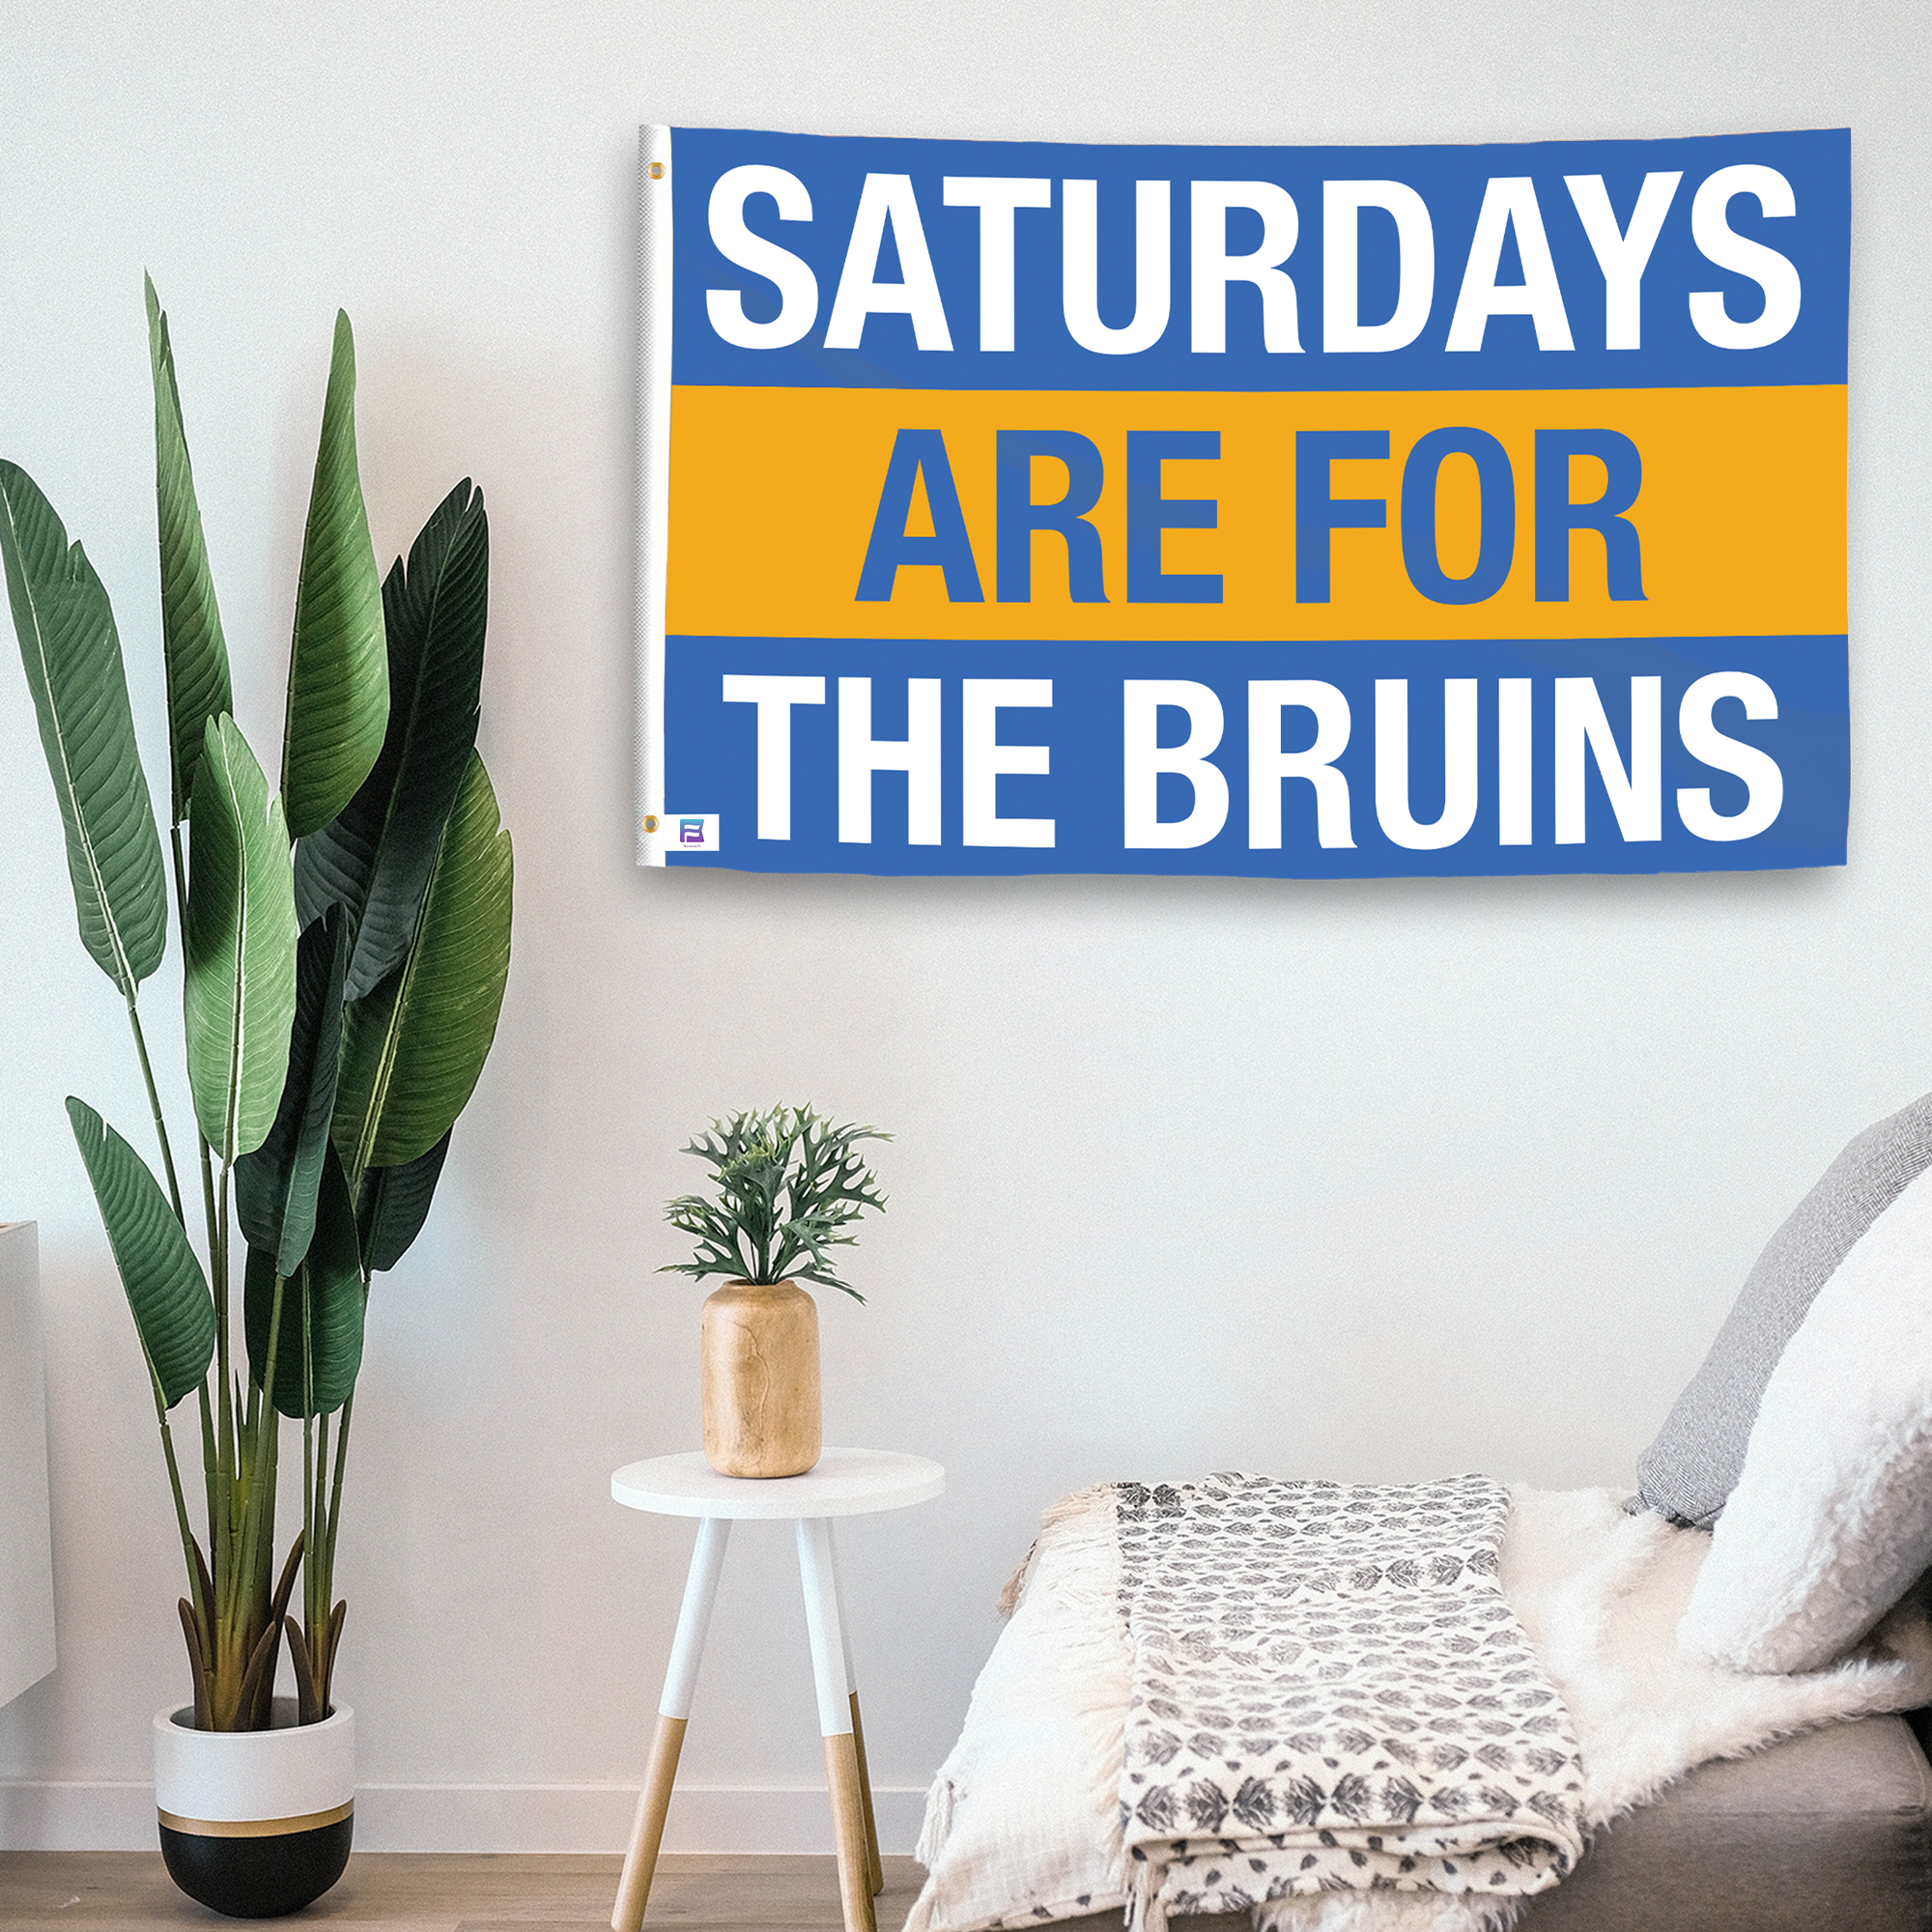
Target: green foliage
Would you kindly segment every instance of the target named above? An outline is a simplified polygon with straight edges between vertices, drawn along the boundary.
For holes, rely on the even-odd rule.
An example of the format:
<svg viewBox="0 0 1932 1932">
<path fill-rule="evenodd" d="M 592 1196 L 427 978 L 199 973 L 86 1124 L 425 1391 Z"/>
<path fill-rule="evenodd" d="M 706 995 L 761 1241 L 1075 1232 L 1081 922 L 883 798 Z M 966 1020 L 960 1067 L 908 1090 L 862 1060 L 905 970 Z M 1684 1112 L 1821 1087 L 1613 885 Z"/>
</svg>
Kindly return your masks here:
<svg viewBox="0 0 1932 1932">
<path fill-rule="evenodd" d="M 97 1201 L 161 1406 L 169 1409 L 204 1380 L 215 1350 L 215 1315 L 203 1270 L 154 1175 L 128 1142 L 81 1100 L 70 1096 L 66 1107 Z"/>
<path fill-rule="evenodd" d="M 322 1171 L 313 1239 L 300 1265 L 285 1278 L 280 1324 L 273 1323 L 273 1293 L 277 1272 L 273 1254 L 250 1246 L 245 1269 L 244 1324 L 252 1378 L 283 1415 L 296 1420 L 334 1413 L 352 1395 L 362 1355 L 365 1295 L 353 1207 L 338 1158 L 327 1149 Z M 268 1375 L 270 1327 L 277 1329 L 273 1377 Z"/>
<path fill-rule="evenodd" d="M 401 964 L 410 948 L 447 819 L 469 766 L 477 730 L 488 601 L 489 538 L 482 496 L 466 478 L 435 511 L 412 549 L 407 568 L 398 558 L 384 585 L 390 705 L 384 748 L 366 781 L 335 820 L 302 840 L 297 855 L 297 900 L 304 924 L 332 903 L 348 910 L 355 939 L 347 980 L 348 997 L 359 1000 Z"/>
<path fill-rule="evenodd" d="M 296 1009 L 288 1054 L 286 1079 L 274 1122 L 261 1147 L 238 1159 L 235 1172 L 237 1213 L 250 1248 L 263 1250 L 281 1275 L 293 1276 L 309 1251 L 337 1084 L 350 928 L 340 908 L 332 908 L 301 933 L 298 948 Z"/>
<path fill-rule="evenodd" d="M 373 1273 L 390 1270 L 416 1236 L 424 1223 L 450 1143 L 447 1131 L 440 1142 L 413 1160 L 398 1166 L 365 1170 L 358 1199 L 358 1227 L 366 1267 Z"/>
<path fill-rule="evenodd" d="M 499 828 L 498 808 L 481 759 L 472 752 L 464 782 L 449 816 L 411 949 L 400 972 L 348 1010 L 333 1137 L 352 1179 L 359 1180 L 366 1168 L 403 1165 L 425 1153 L 442 1138 L 469 1100 L 493 1040 L 508 974 L 514 868 L 510 836 Z"/>
<path fill-rule="evenodd" d="M 201 1134 L 225 1167 L 260 1146 L 274 1122 L 285 1085 L 296 1003 L 297 927 L 288 838 L 281 806 L 232 717 L 207 720 L 203 757 L 197 770 L 190 820 L 190 886 L 186 905 L 184 988 L 188 1072 Z"/>
<path fill-rule="evenodd" d="M 835 1273 L 831 1249 L 857 1242 L 851 1229 L 868 1208 L 883 1210 L 887 1200 L 855 1145 L 864 1140 L 890 1141 L 894 1136 L 867 1125 L 836 1125 L 808 1107 L 775 1107 L 733 1114 L 684 1149 L 713 1168 L 718 1199 L 687 1194 L 667 1205 L 666 1219 L 697 1241 L 695 1260 L 662 1268 L 698 1278 L 718 1275 L 763 1285 L 792 1278 L 841 1291 L 862 1301 L 866 1298 Z"/>
<path fill-rule="evenodd" d="M 169 719 L 172 822 L 178 826 L 186 816 L 208 721 L 233 710 L 229 666 L 186 443 L 167 322 L 151 280 L 144 276 L 156 416 L 156 482 L 163 651 Z"/>
<path fill-rule="evenodd" d="M 188 454 L 167 321 L 150 282 L 147 291 L 173 828 L 174 905 L 184 932 L 185 1041 L 206 1221 L 207 1273 L 186 1239 L 182 1194 L 136 999 L 165 951 L 170 895 L 107 592 L 45 498 L 18 466 L 0 462 L 0 552 L 24 667 L 61 811 L 84 946 L 123 991 L 168 1183 L 166 1194 L 129 1145 L 76 1099 L 68 1106 L 149 1368 L 189 1593 L 180 1605 L 201 1728 L 264 1727 L 285 1629 L 297 1669 L 301 1722 L 325 1718 L 346 1605 L 331 1594 L 346 1454 L 371 1275 L 394 1264 L 424 1226 L 451 1136 L 493 1041 L 509 964 L 511 845 L 474 745 L 487 603 L 488 535 L 481 496 L 466 481 L 445 498 L 384 590 L 377 572 L 355 462 L 354 340 L 339 314 L 298 591 L 279 798 L 233 719 L 229 666 Z M 302 1526 L 274 1580 L 276 1489 L 281 1418 L 302 1423 Z M 206 1550 L 192 1525 L 169 1412 L 198 1390 Z M 248 1374 L 232 1360 L 230 1185 L 247 1249 L 239 1322 Z M 284 1613 L 299 1568 L 302 1623 Z"/>
<path fill-rule="evenodd" d="M 59 803 L 82 944 L 130 1003 L 140 982 L 154 972 L 165 951 L 168 908 L 162 853 L 135 735 L 118 634 L 106 592 L 78 542 L 69 548 L 65 526 L 36 484 L 15 464 L 0 461 L 0 544 L 13 615 L 47 765 Z"/>
<path fill-rule="evenodd" d="M 290 833 L 299 838 L 322 829 L 351 801 L 376 762 L 385 736 L 389 700 L 381 584 L 359 481 L 354 413 L 355 368 L 353 336 L 347 315 L 339 311 L 299 575 L 289 680 L 283 755 L 282 793 Z"/>
</svg>

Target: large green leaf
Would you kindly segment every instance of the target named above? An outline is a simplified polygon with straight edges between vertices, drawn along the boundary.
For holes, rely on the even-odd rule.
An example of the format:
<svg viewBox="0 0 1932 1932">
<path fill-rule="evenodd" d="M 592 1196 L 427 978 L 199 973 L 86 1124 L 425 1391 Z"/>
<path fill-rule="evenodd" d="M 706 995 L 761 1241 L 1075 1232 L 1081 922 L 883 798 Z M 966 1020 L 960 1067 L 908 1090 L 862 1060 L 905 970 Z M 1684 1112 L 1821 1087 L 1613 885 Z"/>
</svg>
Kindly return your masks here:
<svg viewBox="0 0 1932 1932">
<path fill-rule="evenodd" d="M 366 1266 L 372 1273 L 391 1269 L 415 1239 L 425 1223 L 452 1137 L 448 1132 L 431 1150 L 400 1167 L 371 1169 L 364 1174 L 358 1198 L 358 1230 Z"/>
<path fill-rule="evenodd" d="M 285 1085 L 296 999 L 297 928 L 290 855 L 282 810 L 232 716 L 208 721 L 190 816 L 190 884 L 186 917 L 185 987 L 185 1041 L 191 1091 L 203 1135 L 225 1164 L 260 1147 L 274 1122 Z"/>
<path fill-rule="evenodd" d="M 178 825 L 185 818 L 202 752 L 207 720 L 233 710 L 229 666 L 185 439 L 167 322 L 151 278 L 144 276 L 155 401 L 157 509 L 163 645 L 169 718 L 172 819 Z"/>
<path fill-rule="evenodd" d="M 274 1123 L 259 1148 L 237 1160 L 235 1174 L 238 1217 L 250 1246 L 264 1250 L 284 1276 L 293 1274 L 308 1251 L 315 1227 L 316 1204 L 335 1098 L 342 1022 L 343 989 L 350 937 L 346 916 L 335 907 L 301 933 L 298 948 L 296 1008 L 289 1047 L 287 1075 Z"/>
<path fill-rule="evenodd" d="M 166 1408 L 203 1382 L 215 1350 L 215 1312 L 203 1271 L 158 1183 L 132 1147 L 82 1101 L 70 1096 L 66 1108 L 89 1176 L 148 1364 Z"/>
<path fill-rule="evenodd" d="M 304 1264 L 285 1281 L 270 1398 L 278 1412 L 293 1419 L 334 1412 L 353 1392 L 362 1354 L 365 1295 L 357 1253 L 355 1216 L 340 1164 L 331 1150 L 323 1166 L 314 1240 Z M 272 1254 L 250 1246 L 244 1276 L 244 1328 L 251 1374 L 257 1385 L 266 1386 L 276 1272 Z"/>
<path fill-rule="evenodd" d="M 399 558 L 384 586 L 390 707 L 383 752 L 357 794 L 332 822 L 299 842 L 296 864 L 298 909 L 305 923 L 331 902 L 349 908 L 356 937 L 346 986 L 350 999 L 362 998 L 401 963 L 409 948 L 447 818 L 475 745 L 488 602 L 488 526 L 481 494 L 466 478 L 439 506 L 412 546 L 407 568 Z"/>
<path fill-rule="evenodd" d="M 354 413 L 355 372 L 353 337 L 347 316 L 339 311 L 301 562 L 289 679 L 281 788 L 290 834 L 298 838 L 312 834 L 337 815 L 367 778 L 383 746 L 389 705 L 381 583 L 358 476 Z"/>
<path fill-rule="evenodd" d="M 401 1166 L 425 1153 L 447 1133 L 473 1090 L 495 1035 L 509 966 L 514 867 L 509 834 L 500 830 L 497 805 L 480 757 L 473 754 L 449 820 L 410 953 L 399 973 L 348 1009 L 333 1138 L 350 1175 L 358 1179 L 366 1168 Z"/>
<path fill-rule="evenodd" d="M 167 924 L 167 889 L 160 844 L 136 742 L 119 640 L 107 594 L 78 542 L 69 548 L 65 526 L 31 478 L 12 462 L 0 462 L 0 545 L 13 614 L 45 756 L 61 810 L 81 939 L 88 952 L 129 1000 L 164 955 Z"/>
</svg>

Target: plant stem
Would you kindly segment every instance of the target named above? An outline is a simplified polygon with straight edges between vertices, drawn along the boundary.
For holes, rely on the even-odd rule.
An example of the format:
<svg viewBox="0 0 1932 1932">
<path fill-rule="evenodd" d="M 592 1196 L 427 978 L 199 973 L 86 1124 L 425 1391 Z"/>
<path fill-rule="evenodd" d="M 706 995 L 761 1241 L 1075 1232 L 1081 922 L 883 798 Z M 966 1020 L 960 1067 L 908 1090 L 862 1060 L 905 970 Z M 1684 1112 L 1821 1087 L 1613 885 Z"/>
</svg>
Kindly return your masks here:
<svg viewBox="0 0 1932 1932">
<path fill-rule="evenodd" d="M 127 1009 L 163 1160 L 172 1208 L 178 1221 L 185 1227 L 185 1214 L 168 1135 L 134 995 L 130 991 L 127 1000 Z"/>
<path fill-rule="evenodd" d="M 225 1559 L 219 1528 L 223 1516 L 213 1407 L 205 1379 L 197 1392 L 202 1440 L 204 1484 L 208 1516 L 208 1557 L 211 1573 L 211 1582 L 218 1603 L 220 1595 L 220 1577 L 225 1572 Z"/>
<path fill-rule="evenodd" d="M 205 1136 L 200 1131 L 197 1123 L 197 1140 L 202 1176 L 204 1213 L 208 1244 L 212 1263 L 216 1241 L 218 1222 L 212 1153 Z"/>
<path fill-rule="evenodd" d="M 230 1371 L 228 1230 L 230 1164 L 223 1162 L 217 1198 L 217 1217 L 212 1267 L 217 1332 L 218 1419 L 217 1467 L 231 1497 L 226 1511 L 231 1536 L 234 1517 L 233 1488 L 239 1473 L 235 1417 Z M 231 1566 L 231 1586 L 223 1594 L 225 1602 L 232 1605 L 236 1600 L 239 1581 Z"/>
<path fill-rule="evenodd" d="M 315 1430 L 311 1310 L 307 1296 L 303 1300 L 303 1462 L 304 1568 L 303 1572 L 304 1620 L 307 1634 L 312 1634 L 315 1623 L 313 1604 L 316 1568 L 313 1558 L 316 1531 L 317 1461 L 315 1455 Z M 316 1661 L 311 1647 L 311 1663 Z"/>
<path fill-rule="evenodd" d="M 321 1518 L 321 1548 L 318 1553 L 314 1541 L 309 1544 L 316 1582 L 311 1626 L 311 1656 L 318 1638 L 323 1642 L 327 1655 L 319 1662 L 317 1692 L 324 1710 L 329 1709 L 334 1651 L 326 1641 L 331 1621 L 333 1562 L 337 1542 L 346 1459 L 355 1397 L 353 1388 L 340 1411 L 329 1497 L 326 1511 L 321 1508 L 322 1470 L 318 1468 L 317 1491 L 318 1511 Z M 365 1274 L 365 1307 L 370 1280 Z M 323 1459 L 327 1461 L 327 1437 L 325 1433 Z M 305 1584 L 309 1560 L 305 1559 Z"/>
<path fill-rule="evenodd" d="M 243 1509 L 242 1538 L 237 1567 L 239 1586 L 250 1594 L 246 1606 L 238 1603 L 238 1623 L 244 1635 L 244 1647 L 251 1648 L 256 1634 L 251 1616 L 261 1582 L 264 1512 L 271 1507 L 273 1489 L 272 1448 L 278 1418 L 272 1400 L 275 1361 L 283 1309 L 285 1281 L 276 1275 L 270 1310 L 268 1348 L 258 1415 L 258 1431 L 248 1438 L 252 1451 L 249 1487 Z"/>
<path fill-rule="evenodd" d="M 154 1385 L 157 1418 L 189 1582 L 189 1594 L 196 1620 L 205 1634 L 210 1631 L 210 1607 L 205 1602 L 200 1579 L 200 1567 L 195 1558 L 192 1538 L 170 1425 L 159 1384 L 156 1380 Z"/>
<path fill-rule="evenodd" d="M 303 1500 L 304 1540 L 303 1589 L 303 1623 L 305 1635 L 314 1631 L 315 1560 L 313 1555 L 316 1525 L 316 1490 L 315 1417 L 306 1414 L 303 1419 L 303 1464 L 304 1478 Z"/>
<path fill-rule="evenodd" d="M 355 1397 L 353 1390 L 341 1409 L 329 1503 L 326 1522 L 327 1566 L 332 1579 L 332 1562 L 338 1532 L 344 1471 Z"/>
<path fill-rule="evenodd" d="M 327 1504 L 327 1489 L 329 1475 L 329 1447 L 333 1416 L 326 1414 L 320 1418 L 318 1429 L 318 1449 L 315 1484 L 315 1508 L 318 1521 L 326 1524 Z"/>
</svg>

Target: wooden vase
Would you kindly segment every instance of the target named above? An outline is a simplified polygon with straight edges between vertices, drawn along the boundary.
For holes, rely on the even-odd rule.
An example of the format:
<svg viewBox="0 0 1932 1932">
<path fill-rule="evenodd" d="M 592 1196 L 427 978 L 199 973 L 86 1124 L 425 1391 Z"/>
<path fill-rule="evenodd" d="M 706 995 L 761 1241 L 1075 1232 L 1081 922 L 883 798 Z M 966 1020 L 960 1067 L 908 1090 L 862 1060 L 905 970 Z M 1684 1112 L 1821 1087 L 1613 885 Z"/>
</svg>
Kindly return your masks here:
<svg viewBox="0 0 1932 1932">
<path fill-rule="evenodd" d="M 790 1281 L 769 1284 L 730 1281 L 712 1293 L 703 1304 L 701 1324 L 703 1447 L 707 1462 L 720 1473 L 734 1477 L 768 1479 L 806 1473 L 819 1461 L 822 1443 L 817 1306 L 811 1295 Z"/>
</svg>

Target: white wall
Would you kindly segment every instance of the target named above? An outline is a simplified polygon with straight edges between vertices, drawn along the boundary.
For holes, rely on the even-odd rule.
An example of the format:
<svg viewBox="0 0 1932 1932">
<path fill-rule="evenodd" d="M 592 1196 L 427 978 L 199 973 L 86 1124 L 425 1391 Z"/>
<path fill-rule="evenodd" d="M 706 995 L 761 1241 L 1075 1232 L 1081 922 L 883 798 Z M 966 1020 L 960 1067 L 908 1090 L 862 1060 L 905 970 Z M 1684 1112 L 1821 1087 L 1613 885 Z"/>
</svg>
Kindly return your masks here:
<svg viewBox="0 0 1932 1932">
<path fill-rule="evenodd" d="M 367 1781 L 366 1826 L 382 1843 L 614 1842 L 629 1804 L 616 1788 L 639 1776 L 690 1532 L 610 1504 L 613 1464 L 695 1442 L 696 1301 L 657 1210 L 696 1173 L 671 1150 L 716 1110 L 796 1095 L 899 1130 L 882 1162 L 894 1203 L 859 1260 L 871 1306 L 824 1310 L 829 1435 L 939 1456 L 952 1478 L 943 1503 L 853 1527 L 848 1546 L 878 1782 L 916 1789 L 947 1749 L 995 1626 L 990 1605 L 1045 1500 L 1094 1479 L 1230 1467 L 1393 1480 L 1477 1466 L 1554 1484 L 1624 1480 L 1770 1231 L 1849 1133 L 1932 1084 L 1927 753 L 1928 42 L 1922 6 L 1303 0 L 1298 4 L 620 4 L 216 5 L 13 10 L 0 50 L 0 446 L 44 484 L 115 591 L 155 776 L 162 774 L 143 264 L 172 309 L 183 393 L 246 728 L 271 757 L 298 537 L 334 305 L 357 326 L 364 480 L 385 560 L 462 473 L 489 493 L 496 562 L 483 741 L 519 850 L 518 940 L 502 1030 L 425 1236 L 374 1305 L 340 1574 L 351 1603 L 339 1689 L 357 1707 Z M 630 862 L 636 127 L 651 120 L 828 131 L 1104 139 L 1386 141 L 1669 134 L 1851 123 L 1856 185 L 1851 554 L 1855 772 L 1851 867 L 1818 874 L 1305 884 L 1170 879 L 865 880 L 637 872 Z M 176 1554 L 142 1370 L 59 1102 L 75 1090 L 135 1133 L 142 1104 L 114 993 L 76 946 L 56 820 L 12 644 L 0 656 L 0 1214 L 40 1220 L 48 1334 L 61 1668 L 0 1717 L 0 1843 L 141 1836 L 148 1715 L 183 1690 Z M 782 1543 L 741 1534 L 687 1751 L 686 1843 L 811 1843 L 810 1806 L 741 1792 L 821 1782 L 802 1628 Z M 145 1001 L 163 1062 L 178 1065 L 173 960 Z"/>
</svg>

